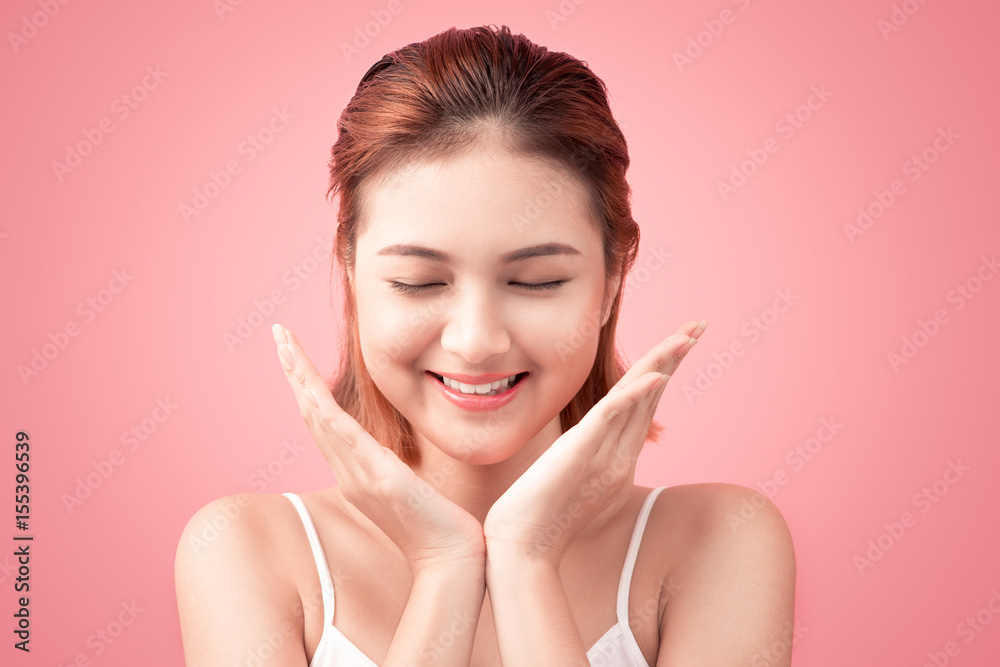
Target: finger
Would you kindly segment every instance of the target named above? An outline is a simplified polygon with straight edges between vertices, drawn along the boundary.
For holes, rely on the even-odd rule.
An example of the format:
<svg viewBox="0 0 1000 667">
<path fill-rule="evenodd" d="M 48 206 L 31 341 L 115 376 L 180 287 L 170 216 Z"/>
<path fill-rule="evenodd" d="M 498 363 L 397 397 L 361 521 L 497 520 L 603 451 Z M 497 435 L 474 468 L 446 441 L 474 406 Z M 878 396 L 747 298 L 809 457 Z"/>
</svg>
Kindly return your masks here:
<svg viewBox="0 0 1000 667">
<path fill-rule="evenodd" d="M 619 437 L 618 455 L 627 458 L 634 465 L 644 445 L 651 422 L 655 415 L 660 400 L 666 387 L 669 376 L 664 383 L 646 394 L 638 407 L 633 410 Z"/>
<path fill-rule="evenodd" d="M 600 467 L 602 481 L 621 487 L 630 486 L 634 477 L 636 460 L 641 449 L 641 442 L 636 443 L 637 428 L 641 429 L 644 422 L 648 428 L 650 411 L 649 406 L 662 391 L 665 381 L 664 376 L 658 373 L 651 373 L 638 379 L 614 401 L 614 405 L 604 418 L 612 420 L 592 457 Z M 622 407 L 622 398 L 627 394 L 629 398 Z M 605 476 L 611 474 L 610 480 Z"/>
<path fill-rule="evenodd" d="M 654 371 L 669 375 L 673 375 L 680 363 L 707 328 L 707 321 L 703 320 L 699 322 L 691 321 L 683 324 L 672 334 L 653 347 L 622 376 L 615 388 L 626 385 L 636 378 L 647 372 Z"/>
<path fill-rule="evenodd" d="M 382 447 L 349 415 L 337 404 L 322 378 L 294 335 L 279 325 L 275 325 L 273 330 L 287 378 L 295 394 L 302 414 L 324 456 L 338 474 L 356 474 L 363 472 L 358 468 L 370 468 L 372 462 L 379 460 Z"/>
<path fill-rule="evenodd" d="M 322 422 L 317 395 L 312 392 L 306 379 L 306 374 L 311 363 L 303 360 L 309 358 L 303 354 L 297 358 L 291 346 L 291 333 L 278 324 L 273 324 L 272 331 L 276 345 L 278 356 L 299 408 L 301 417 L 308 427 L 321 453 L 334 471 L 339 483 L 347 477 L 345 463 L 350 457 L 343 458 L 332 453 L 331 446 L 327 441 L 331 436 L 326 433 L 327 427 Z"/>
<path fill-rule="evenodd" d="M 649 392 L 652 385 L 660 379 L 660 373 L 648 373 L 613 394 L 609 392 L 581 419 L 581 425 L 594 435 L 587 439 L 593 443 L 591 449 L 594 454 L 603 448 L 614 449 L 623 429 L 638 406 Z"/>
<path fill-rule="evenodd" d="M 300 391 L 314 412 L 321 412 L 330 417 L 350 417 L 335 401 L 326 384 L 299 341 L 291 331 L 282 327 L 286 342 L 278 345 L 280 354 L 285 361 L 290 357 L 292 368 L 285 367 L 291 378 L 294 378 L 293 388 Z M 276 341 L 279 336 L 276 332 Z"/>
<path fill-rule="evenodd" d="M 280 325 L 275 324 L 272 329 L 276 344 L 276 349 L 287 380 L 294 394 L 304 421 L 309 422 L 314 416 L 314 407 L 318 405 L 317 399 L 311 393 L 307 393 L 307 389 L 302 382 L 298 381 L 295 374 L 295 358 L 289 346 L 285 331 Z"/>
<path fill-rule="evenodd" d="M 651 370 L 661 370 L 657 365 L 666 366 L 666 361 L 678 355 L 683 358 L 693 345 L 692 339 L 697 340 L 695 335 L 700 336 L 704 329 L 696 322 L 689 322 L 682 325 L 672 334 L 655 345 L 642 356 L 619 380 L 615 387 L 626 385 L 636 378 Z M 665 371 L 673 369 L 663 369 L 664 374 L 672 374 Z"/>
</svg>

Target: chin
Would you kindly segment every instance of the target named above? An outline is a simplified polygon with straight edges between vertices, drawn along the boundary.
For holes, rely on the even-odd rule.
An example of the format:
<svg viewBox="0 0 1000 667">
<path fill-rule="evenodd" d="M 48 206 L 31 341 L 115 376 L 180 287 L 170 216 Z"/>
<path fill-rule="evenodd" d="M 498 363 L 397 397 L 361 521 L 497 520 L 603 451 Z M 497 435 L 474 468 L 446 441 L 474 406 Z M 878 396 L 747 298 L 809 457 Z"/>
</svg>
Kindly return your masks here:
<svg viewBox="0 0 1000 667">
<path fill-rule="evenodd" d="M 560 434 L 558 412 L 554 418 L 537 426 L 511 424 L 498 415 L 498 418 L 464 428 L 454 425 L 445 433 L 438 429 L 429 433 L 425 431 L 425 439 L 434 447 L 450 458 L 465 464 L 485 466 L 503 462 L 532 446 L 533 441 L 547 428 L 554 428 L 553 440 Z"/>
<path fill-rule="evenodd" d="M 479 426 L 468 429 L 455 429 L 448 433 L 429 433 L 424 436 L 425 442 L 423 446 L 431 446 L 450 458 L 469 465 L 488 465 L 498 463 L 511 457 L 520 450 L 516 440 L 508 434 L 488 434 L 488 427 Z"/>
</svg>

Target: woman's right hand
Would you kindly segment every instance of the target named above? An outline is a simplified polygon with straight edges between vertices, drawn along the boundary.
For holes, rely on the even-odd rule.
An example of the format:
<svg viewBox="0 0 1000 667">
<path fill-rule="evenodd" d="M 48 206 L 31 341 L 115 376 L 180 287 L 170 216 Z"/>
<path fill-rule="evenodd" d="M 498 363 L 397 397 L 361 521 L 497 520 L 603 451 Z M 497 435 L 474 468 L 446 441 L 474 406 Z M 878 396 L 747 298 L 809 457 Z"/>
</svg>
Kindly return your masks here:
<svg viewBox="0 0 1000 667">
<path fill-rule="evenodd" d="M 379 443 L 351 416 L 338 405 L 320 375 L 293 334 L 278 323 L 272 327 L 280 359 L 299 406 L 301 414 L 322 454 L 333 470 L 344 498 L 365 515 L 398 546 L 408 561 L 414 577 L 424 571 L 483 563 L 485 559 L 485 541 L 481 524 L 476 518 L 442 495 L 431 485 L 419 477 L 393 452 Z M 416 508 L 410 502 L 415 498 L 422 500 Z"/>
</svg>

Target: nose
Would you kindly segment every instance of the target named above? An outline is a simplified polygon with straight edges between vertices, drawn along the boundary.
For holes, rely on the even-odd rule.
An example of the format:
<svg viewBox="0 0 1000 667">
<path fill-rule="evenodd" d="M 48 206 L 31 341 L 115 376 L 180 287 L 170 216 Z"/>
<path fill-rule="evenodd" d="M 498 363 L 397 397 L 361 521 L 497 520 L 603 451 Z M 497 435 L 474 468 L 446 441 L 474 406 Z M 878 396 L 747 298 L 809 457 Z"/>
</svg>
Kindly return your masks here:
<svg viewBox="0 0 1000 667">
<path fill-rule="evenodd" d="M 489 288 L 485 287 L 464 289 L 459 297 L 446 312 L 445 323 L 441 335 L 441 346 L 446 351 L 461 356 L 471 365 L 479 364 L 493 355 L 506 353 L 510 348 L 510 337 L 504 321 L 502 310 L 490 292 Z"/>
</svg>

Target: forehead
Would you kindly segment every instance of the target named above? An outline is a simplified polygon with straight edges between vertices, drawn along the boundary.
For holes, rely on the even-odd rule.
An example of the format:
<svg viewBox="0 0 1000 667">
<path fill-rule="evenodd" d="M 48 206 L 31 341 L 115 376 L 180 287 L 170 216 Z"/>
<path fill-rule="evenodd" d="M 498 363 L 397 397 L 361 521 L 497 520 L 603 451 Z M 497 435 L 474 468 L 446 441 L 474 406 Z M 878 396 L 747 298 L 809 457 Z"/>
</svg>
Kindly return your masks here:
<svg viewBox="0 0 1000 667">
<path fill-rule="evenodd" d="M 593 217 L 588 191 L 582 180 L 567 166 L 537 157 L 514 154 L 505 150 L 478 147 L 442 159 L 407 166 L 372 186 L 364 196 L 367 224 L 357 243 L 358 259 L 372 258 L 384 246 L 400 243 L 416 244 L 442 249 L 450 255 L 477 260 L 493 259 L 512 250 L 541 243 L 559 242 L 574 245 L 588 260 L 601 254 L 601 237 Z"/>
</svg>

